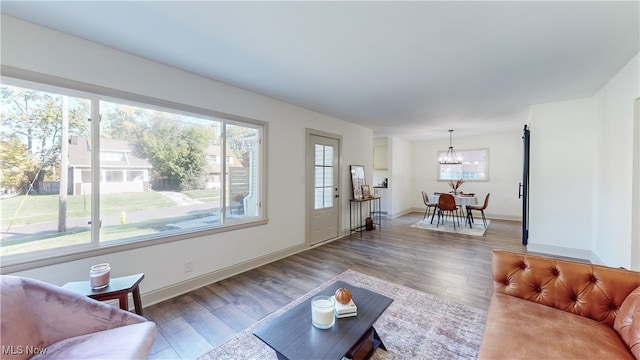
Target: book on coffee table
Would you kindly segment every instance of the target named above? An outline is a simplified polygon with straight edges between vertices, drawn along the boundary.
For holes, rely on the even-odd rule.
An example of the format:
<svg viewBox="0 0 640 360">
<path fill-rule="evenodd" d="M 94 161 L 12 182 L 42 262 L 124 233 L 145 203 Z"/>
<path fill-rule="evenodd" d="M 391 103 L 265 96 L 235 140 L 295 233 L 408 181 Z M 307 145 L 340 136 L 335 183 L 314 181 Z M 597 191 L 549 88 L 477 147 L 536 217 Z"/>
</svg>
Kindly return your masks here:
<svg viewBox="0 0 640 360">
<path fill-rule="evenodd" d="M 335 310 L 336 318 L 340 318 L 356 316 L 357 314 L 357 307 L 352 298 L 349 303 L 345 304 L 340 303 L 335 300 L 335 296 L 332 296 L 333 299 L 335 304 Z"/>
<path fill-rule="evenodd" d="M 336 313 L 335 315 L 337 319 L 353 317 L 355 317 L 357 316 L 357 312 L 354 312 L 350 313 L 346 313 L 340 314 Z"/>
</svg>

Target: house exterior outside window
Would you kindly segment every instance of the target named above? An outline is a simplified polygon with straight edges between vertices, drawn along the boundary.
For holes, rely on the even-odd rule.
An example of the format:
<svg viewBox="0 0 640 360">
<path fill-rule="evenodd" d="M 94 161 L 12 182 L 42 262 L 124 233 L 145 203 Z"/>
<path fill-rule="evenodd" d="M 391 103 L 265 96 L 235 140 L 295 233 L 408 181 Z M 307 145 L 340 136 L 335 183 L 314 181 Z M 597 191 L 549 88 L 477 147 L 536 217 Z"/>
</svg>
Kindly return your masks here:
<svg viewBox="0 0 640 360">
<path fill-rule="evenodd" d="M 131 244 L 178 239 L 191 232 L 201 234 L 211 231 L 220 232 L 239 224 L 250 226 L 263 223 L 266 218 L 264 211 L 264 122 L 236 117 L 228 119 L 215 113 L 150 98 L 138 97 L 134 103 L 124 92 L 121 99 L 101 95 L 19 79 L 2 77 L 2 102 L 3 122 L 0 128 L 0 143 L 4 157 L 2 164 L 3 185 L 8 195 L 1 204 L 3 238 L 0 242 L 0 255 L 4 264 Z M 58 205 L 63 200 L 67 210 L 62 214 Z M 90 121 L 98 113 L 102 121 Z"/>
</svg>

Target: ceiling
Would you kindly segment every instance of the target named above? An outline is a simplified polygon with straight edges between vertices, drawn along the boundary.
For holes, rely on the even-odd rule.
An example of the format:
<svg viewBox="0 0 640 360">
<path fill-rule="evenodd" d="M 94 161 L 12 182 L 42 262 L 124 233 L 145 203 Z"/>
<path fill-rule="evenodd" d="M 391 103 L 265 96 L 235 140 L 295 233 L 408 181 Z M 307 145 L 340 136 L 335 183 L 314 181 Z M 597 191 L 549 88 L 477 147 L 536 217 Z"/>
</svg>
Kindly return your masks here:
<svg viewBox="0 0 640 360">
<path fill-rule="evenodd" d="M 448 136 L 447 129 L 456 129 L 456 137 L 520 128 L 528 121 L 528 108 L 535 104 L 592 96 L 640 50 L 640 9 L 638 1 L 496 2 L 393 2 L 335 1 L 311 2 L 117 1 L 113 2 L 91 1 L 1 1 L 2 13 L 229 84 L 371 128 L 376 136 L 391 135 L 416 140 Z"/>
</svg>

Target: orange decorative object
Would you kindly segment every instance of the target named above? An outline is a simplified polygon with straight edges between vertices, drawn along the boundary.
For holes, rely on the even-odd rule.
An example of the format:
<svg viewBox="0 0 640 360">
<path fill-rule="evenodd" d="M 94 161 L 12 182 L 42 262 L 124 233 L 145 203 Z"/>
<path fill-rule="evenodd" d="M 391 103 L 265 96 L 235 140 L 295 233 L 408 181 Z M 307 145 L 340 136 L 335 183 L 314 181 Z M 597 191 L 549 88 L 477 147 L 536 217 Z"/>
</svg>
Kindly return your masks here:
<svg viewBox="0 0 640 360">
<path fill-rule="evenodd" d="M 335 300 L 342 304 L 347 304 L 351 301 L 352 297 L 351 291 L 345 288 L 338 288 L 335 293 Z"/>
</svg>

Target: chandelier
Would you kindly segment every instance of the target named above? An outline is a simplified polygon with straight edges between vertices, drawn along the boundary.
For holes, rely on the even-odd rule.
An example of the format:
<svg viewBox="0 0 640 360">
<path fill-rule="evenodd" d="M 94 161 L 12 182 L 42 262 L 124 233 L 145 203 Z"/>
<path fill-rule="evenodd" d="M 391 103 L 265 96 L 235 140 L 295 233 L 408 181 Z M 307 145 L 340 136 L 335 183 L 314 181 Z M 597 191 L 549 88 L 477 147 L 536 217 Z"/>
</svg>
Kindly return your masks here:
<svg viewBox="0 0 640 360">
<path fill-rule="evenodd" d="M 439 159 L 439 163 L 442 164 L 462 164 L 462 157 L 457 155 L 453 148 L 452 143 L 452 134 L 454 130 L 447 130 L 449 131 L 450 139 L 450 145 L 446 154 L 445 157 L 440 157 Z"/>
</svg>

